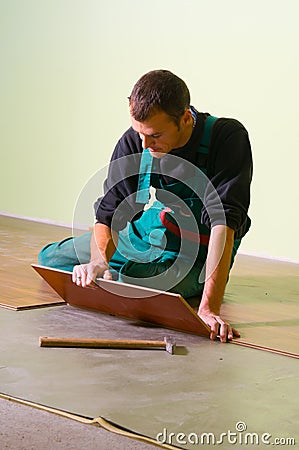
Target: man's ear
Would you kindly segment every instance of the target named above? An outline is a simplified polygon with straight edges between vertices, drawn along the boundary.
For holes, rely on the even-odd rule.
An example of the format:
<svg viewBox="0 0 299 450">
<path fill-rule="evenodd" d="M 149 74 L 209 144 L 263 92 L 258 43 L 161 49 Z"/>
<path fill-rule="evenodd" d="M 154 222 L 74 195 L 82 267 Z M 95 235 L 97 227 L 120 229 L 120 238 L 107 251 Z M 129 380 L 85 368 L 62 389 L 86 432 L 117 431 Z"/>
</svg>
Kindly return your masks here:
<svg viewBox="0 0 299 450">
<path fill-rule="evenodd" d="M 182 117 L 182 120 L 185 125 L 186 125 L 192 121 L 193 120 L 192 118 L 192 114 L 190 109 L 187 109 L 184 113 Z"/>
</svg>

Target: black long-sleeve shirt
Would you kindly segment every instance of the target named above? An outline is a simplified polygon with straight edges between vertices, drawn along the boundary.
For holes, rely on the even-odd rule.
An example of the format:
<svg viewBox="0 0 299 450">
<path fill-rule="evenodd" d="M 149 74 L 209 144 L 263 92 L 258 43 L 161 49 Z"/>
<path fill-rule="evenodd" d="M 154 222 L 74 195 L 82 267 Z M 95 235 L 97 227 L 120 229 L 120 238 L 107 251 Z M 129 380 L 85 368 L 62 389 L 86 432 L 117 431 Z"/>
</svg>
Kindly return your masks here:
<svg viewBox="0 0 299 450">
<path fill-rule="evenodd" d="M 241 123 L 235 119 L 219 118 L 214 124 L 211 137 L 207 167 L 207 175 L 218 194 L 222 203 L 227 225 L 235 231 L 235 238 L 242 238 L 248 230 L 250 225 L 250 220 L 247 214 L 250 201 L 250 185 L 252 177 L 252 159 L 250 142 L 247 131 Z M 112 155 L 107 179 L 104 185 L 104 196 L 99 198 L 94 205 L 97 222 L 102 223 L 118 231 L 124 228 L 133 217 L 138 217 L 143 209 L 143 205 L 136 203 L 136 194 L 138 183 L 140 159 L 143 150 L 141 138 L 131 127 L 123 135 L 118 142 Z M 191 137 L 185 146 L 173 150 L 168 154 L 177 156 L 196 165 L 198 151 L 204 128 L 204 121 L 209 113 L 200 113 L 193 108 L 197 118 Z M 187 176 L 185 164 L 176 164 L 170 169 L 165 167 L 169 160 L 165 155 L 159 161 L 161 176 L 164 183 L 171 183 L 174 179 L 185 180 Z M 202 209 L 201 222 L 210 228 L 218 224 L 217 217 L 210 217 L 206 208 Z"/>
</svg>

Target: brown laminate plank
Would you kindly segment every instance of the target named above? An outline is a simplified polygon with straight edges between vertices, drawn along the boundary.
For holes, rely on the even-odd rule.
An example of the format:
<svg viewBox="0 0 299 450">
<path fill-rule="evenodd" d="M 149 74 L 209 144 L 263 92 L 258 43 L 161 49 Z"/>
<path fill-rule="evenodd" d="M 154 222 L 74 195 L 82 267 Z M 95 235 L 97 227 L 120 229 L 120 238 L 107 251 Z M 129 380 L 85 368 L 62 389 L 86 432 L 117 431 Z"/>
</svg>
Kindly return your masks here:
<svg viewBox="0 0 299 450">
<path fill-rule="evenodd" d="M 71 230 L 65 227 L 61 227 L 0 215 L 0 255 L 1 259 L 0 278 L 1 282 L 0 297 L 0 307 L 17 310 L 47 306 L 55 306 L 59 304 L 66 304 L 63 300 L 58 298 L 47 284 L 36 277 L 31 268 L 31 263 L 37 260 L 38 253 L 42 246 L 48 242 L 60 240 L 67 235 L 71 235 Z"/>
</svg>

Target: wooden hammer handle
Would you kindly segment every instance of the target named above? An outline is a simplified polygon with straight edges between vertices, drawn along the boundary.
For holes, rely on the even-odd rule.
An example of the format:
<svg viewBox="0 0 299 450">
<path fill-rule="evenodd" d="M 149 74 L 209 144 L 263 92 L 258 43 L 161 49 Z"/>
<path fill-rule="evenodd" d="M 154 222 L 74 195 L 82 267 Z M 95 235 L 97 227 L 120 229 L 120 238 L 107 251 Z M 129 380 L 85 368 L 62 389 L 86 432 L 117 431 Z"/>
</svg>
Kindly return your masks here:
<svg viewBox="0 0 299 450">
<path fill-rule="evenodd" d="M 40 337 L 40 347 L 63 347 L 96 348 L 113 348 L 132 349 L 155 348 L 165 348 L 167 344 L 163 341 L 145 340 L 122 340 L 100 339 L 92 339 L 70 338 L 48 337 Z"/>
</svg>

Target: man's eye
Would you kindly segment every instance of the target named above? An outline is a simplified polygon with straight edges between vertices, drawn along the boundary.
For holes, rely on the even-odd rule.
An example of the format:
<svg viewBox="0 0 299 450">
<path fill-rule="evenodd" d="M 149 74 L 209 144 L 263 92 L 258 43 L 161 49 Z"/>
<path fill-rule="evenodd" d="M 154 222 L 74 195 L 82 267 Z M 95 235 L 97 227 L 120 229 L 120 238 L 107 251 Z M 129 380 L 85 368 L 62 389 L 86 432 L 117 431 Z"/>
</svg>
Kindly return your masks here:
<svg viewBox="0 0 299 450">
<path fill-rule="evenodd" d="M 150 136 L 153 137 L 151 138 L 157 139 L 161 137 L 161 134 L 155 134 Z"/>
</svg>

